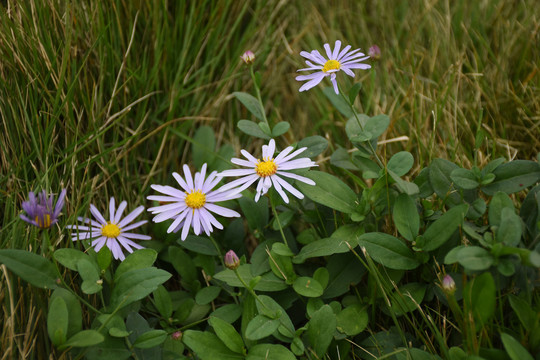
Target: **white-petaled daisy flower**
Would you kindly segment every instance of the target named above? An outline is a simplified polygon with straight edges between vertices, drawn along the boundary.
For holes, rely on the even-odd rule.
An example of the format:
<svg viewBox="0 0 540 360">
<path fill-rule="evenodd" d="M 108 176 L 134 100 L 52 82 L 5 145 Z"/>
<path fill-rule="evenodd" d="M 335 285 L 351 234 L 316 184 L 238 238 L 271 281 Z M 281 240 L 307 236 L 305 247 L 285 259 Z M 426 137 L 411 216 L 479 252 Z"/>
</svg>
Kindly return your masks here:
<svg viewBox="0 0 540 360">
<path fill-rule="evenodd" d="M 97 221 L 87 218 L 78 217 L 78 220 L 90 226 L 82 225 L 68 225 L 67 228 L 73 230 L 72 237 L 72 241 L 92 239 L 91 245 L 97 253 L 106 245 L 111 251 L 114 258 L 122 261 L 126 258 L 121 247 L 122 247 L 130 253 L 134 252 L 132 248 L 141 249 L 144 247 L 131 240 L 151 240 L 150 236 L 127 232 L 148 222 L 146 220 L 140 221 L 133 224 L 129 225 L 133 220 L 143 212 L 144 206 L 138 207 L 122 219 L 122 215 L 127 206 L 127 201 L 122 201 L 116 210 L 114 197 L 111 196 L 109 206 L 109 221 L 106 221 L 104 217 L 92 203 L 89 210 Z"/>
<path fill-rule="evenodd" d="M 336 74 L 341 70 L 345 72 L 348 76 L 354 77 L 355 75 L 352 69 L 368 69 L 372 67 L 368 64 L 359 63 L 369 58 L 358 49 L 349 51 L 352 46 L 348 45 L 340 51 L 341 45 L 341 41 L 337 40 L 332 52 L 329 44 L 323 45 L 326 51 L 327 59 L 316 50 L 311 51 L 311 53 L 304 51 L 300 52 L 300 55 L 307 59 L 306 64 L 310 66 L 296 71 L 303 71 L 320 70 L 316 72 L 308 75 L 300 75 L 295 78 L 299 81 L 308 81 L 299 88 L 300 92 L 308 90 L 320 83 L 325 77 L 329 76 L 334 88 L 336 94 L 339 94 L 336 78 Z"/>
<path fill-rule="evenodd" d="M 314 181 L 303 176 L 288 172 L 290 170 L 306 168 L 317 166 L 315 162 L 308 158 L 292 159 L 307 149 L 307 147 L 300 148 L 291 153 L 294 147 L 290 146 L 281 151 L 274 159 L 275 147 L 275 142 L 272 138 L 267 145 L 262 145 L 262 160 L 257 159 L 245 150 L 241 150 L 242 155 L 248 160 L 232 158 L 230 162 L 242 166 L 247 167 L 247 169 L 234 169 L 221 172 L 219 176 L 242 176 L 242 178 L 233 181 L 221 187 L 220 191 L 224 191 L 235 188 L 237 192 L 241 192 L 259 179 L 256 190 L 255 202 L 273 186 L 287 204 L 289 199 L 284 189 L 300 199 L 304 198 L 303 194 L 282 178 L 283 177 L 294 179 L 310 185 L 315 185 Z"/>
<path fill-rule="evenodd" d="M 238 192 L 230 191 L 224 192 L 220 189 L 211 191 L 222 180 L 217 171 L 213 171 L 205 180 L 207 164 L 204 164 L 199 172 L 193 177 L 188 166 L 184 164 L 184 179 L 176 171 L 173 176 L 183 190 L 177 189 L 170 186 L 156 185 L 150 185 L 153 189 L 165 195 L 156 195 L 148 196 L 147 199 L 168 203 L 166 204 L 147 209 L 156 215 L 152 220 L 158 223 L 168 219 L 175 219 L 166 232 L 176 232 L 182 227 L 181 239 L 185 241 L 191 226 L 196 235 L 200 234 L 202 229 L 208 236 L 213 231 L 213 227 L 223 230 L 223 225 L 216 219 L 212 213 L 225 217 L 240 217 L 240 213 L 214 203 L 242 197 Z"/>
</svg>

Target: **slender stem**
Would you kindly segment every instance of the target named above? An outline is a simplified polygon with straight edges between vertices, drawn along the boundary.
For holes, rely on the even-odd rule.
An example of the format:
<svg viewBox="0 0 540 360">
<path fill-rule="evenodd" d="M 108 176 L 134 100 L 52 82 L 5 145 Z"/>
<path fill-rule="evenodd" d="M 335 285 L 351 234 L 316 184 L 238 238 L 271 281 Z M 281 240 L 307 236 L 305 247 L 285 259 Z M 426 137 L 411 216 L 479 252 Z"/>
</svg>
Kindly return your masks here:
<svg viewBox="0 0 540 360">
<path fill-rule="evenodd" d="M 218 255 L 219 258 L 223 267 L 225 268 L 224 258 L 222 255 L 221 250 L 218 244 L 211 234 L 209 237 L 211 240 L 213 244 L 217 251 Z"/>
<path fill-rule="evenodd" d="M 275 218 L 278 224 L 279 229 L 284 242 L 287 247 L 288 247 L 288 244 L 280 222 L 278 214 L 276 209 L 274 205 L 271 197 L 269 195 L 270 200 L 270 204 Z"/>
<path fill-rule="evenodd" d="M 253 289 L 249 286 L 248 285 L 241 276 L 237 269 L 232 270 L 234 271 L 237 277 L 243 285 L 248 291 L 264 308 L 270 312 L 272 312 L 272 309 L 268 308 L 259 298 L 258 296 Z"/>
<path fill-rule="evenodd" d="M 250 74 L 254 85 L 257 98 L 258 101 L 260 105 L 263 118 L 266 124 L 269 125 L 269 123 L 266 116 L 264 108 L 264 104 L 263 104 L 259 88 L 256 80 L 254 71 L 253 70 L 253 66 L 250 66 Z"/>
<path fill-rule="evenodd" d="M 358 124 L 361 130 L 364 131 L 364 128 L 358 116 L 358 114 L 355 108 L 348 98 L 345 96 L 338 85 L 338 89 L 341 96 L 349 106 L 351 109 L 355 118 L 356 118 Z M 380 167 L 384 169 L 385 167 L 383 163 L 380 159 L 375 150 L 371 142 L 369 140 L 365 142 L 367 142 L 370 148 L 372 155 L 374 156 L 378 163 Z"/>
</svg>

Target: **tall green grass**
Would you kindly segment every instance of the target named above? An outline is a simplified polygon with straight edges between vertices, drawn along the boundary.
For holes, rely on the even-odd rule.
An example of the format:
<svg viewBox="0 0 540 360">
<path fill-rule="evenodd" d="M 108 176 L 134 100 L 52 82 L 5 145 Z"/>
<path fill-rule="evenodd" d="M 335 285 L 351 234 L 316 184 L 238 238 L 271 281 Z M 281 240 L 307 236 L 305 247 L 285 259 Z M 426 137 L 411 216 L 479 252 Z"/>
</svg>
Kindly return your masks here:
<svg viewBox="0 0 540 360">
<path fill-rule="evenodd" d="M 132 208 L 143 202 L 150 183 L 167 182 L 171 172 L 190 160 L 191 137 L 198 125 L 211 125 L 219 135 L 218 142 L 250 147 L 251 139 L 239 136 L 234 124 L 248 114 L 231 98 L 231 92 L 250 88 L 250 78 L 238 57 L 249 48 L 257 54 L 256 69 L 262 73 L 263 95 L 272 119 L 289 121 L 293 128 L 287 135 L 291 143 L 309 135 L 324 135 L 335 145 L 347 146 L 342 117 L 332 109 L 318 87 L 306 93 L 298 93 L 299 84 L 294 80 L 296 69 L 303 67 L 300 50 L 322 49 L 323 44 L 337 39 L 365 50 L 374 43 L 382 48 L 382 57 L 369 72 L 358 72 L 357 78 L 364 86 L 357 106 L 368 114 L 387 113 L 393 121 L 386 140 L 406 135 L 409 140 L 390 143 L 381 149 L 390 153 L 405 149 L 414 153 L 419 165 L 437 157 L 446 157 L 466 166 L 498 156 L 532 158 L 540 149 L 540 84 L 539 15 L 535 0 L 475 2 L 460 1 L 370 2 L 283 1 L 253 2 L 211 1 L 192 2 L 159 0 L 139 1 L 66 2 L 58 0 L 3 1 L 0 6 L 0 202 L 0 247 L 44 250 L 36 240 L 38 232 L 18 219 L 21 203 L 29 191 L 43 189 L 59 192 L 61 187 L 68 188 L 67 214 L 73 214 L 91 204 L 104 205 L 110 196 L 128 200 Z M 2 266 L 0 289 L 3 353 L 8 357 L 47 358 L 50 351 L 43 319 L 47 305 L 42 292 L 28 288 Z M 54 246 L 73 246 L 65 233 L 57 230 L 49 241 Z M 64 217 L 60 223 L 74 222 L 73 215 Z"/>
</svg>

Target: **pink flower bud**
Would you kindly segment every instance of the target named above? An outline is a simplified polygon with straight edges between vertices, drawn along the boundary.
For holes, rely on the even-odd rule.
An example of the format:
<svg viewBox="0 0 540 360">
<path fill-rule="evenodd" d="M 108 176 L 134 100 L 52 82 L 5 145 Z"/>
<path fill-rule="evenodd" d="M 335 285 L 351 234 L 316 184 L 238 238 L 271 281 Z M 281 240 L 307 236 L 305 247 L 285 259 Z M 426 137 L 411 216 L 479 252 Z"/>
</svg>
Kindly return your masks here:
<svg viewBox="0 0 540 360">
<path fill-rule="evenodd" d="M 174 340 L 180 340 L 182 336 L 182 332 L 178 331 L 175 332 L 171 334 L 171 338 Z"/>
<path fill-rule="evenodd" d="M 244 62 L 245 64 L 250 65 L 254 62 L 255 58 L 255 54 L 252 51 L 248 50 L 241 56 L 241 58 Z"/>
<path fill-rule="evenodd" d="M 376 60 L 380 59 L 381 55 L 381 51 L 379 47 L 376 45 L 374 45 L 370 47 L 368 51 L 368 55 L 374 60 Z"/>
<path fill-rule="evenodd" d="M 240 264 L 240 261 L 238 257 L 234 251 L 230 249 L 226 254 L 224 259 L 225 265 L 228 269 L 234 270 L 238 268 Z"/>
<path fill-rule="evenodd" d="M 455 282 L 451 276 L 449 275 L 445 275 L 442 282 L 442 287 L 445 293 L 450 294 L 448 295 L 453 295 L 456 290 L 456 286 Z"/>
</svg>

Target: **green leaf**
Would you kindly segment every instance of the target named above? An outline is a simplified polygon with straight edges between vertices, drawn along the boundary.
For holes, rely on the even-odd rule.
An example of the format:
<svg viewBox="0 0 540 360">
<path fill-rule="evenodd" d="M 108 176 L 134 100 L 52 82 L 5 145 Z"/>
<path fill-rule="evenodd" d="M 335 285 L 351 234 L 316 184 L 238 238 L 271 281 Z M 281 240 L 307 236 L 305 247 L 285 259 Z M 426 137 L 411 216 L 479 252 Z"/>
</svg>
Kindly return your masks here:
<svg viewBox="0 0 540 360">
<path fill-rule="evenodd" d="M 501 221 L 499 226 L 497 230 L 496 237 L 497 241 L 502 243 L 508 246 L 517 246 L 521 240 L 522 230 L 522 225 L 521 219 L 515 212 L 513 208 L 506 207 L 502 209 L 501 216 Z"/>
<path fill-rule="evenodd" d="M 465 169 L 461 168 L 457 168 L 451 172 L 450 176 L 453 182 L 459 187 L 463 189 L 473 189 L 477 188 L 480 184 L 478 182 L 476 177 L 472 171 Z"/>
<path fill-rule="evenodd" d="M 235 322 L 242 314 L 242 307 L 237 304 L 228 304 L 222 306 L 218 308 L 210 314 L 210 316 L 217 317 L 229 323 Z"/>
<path fill-rule="evenodd" d="M 120 306 L 124 307 L 145 297 L 156 290 L 158 286 L 162 284 L 170 278 L 171 274 L 166 271 L 152 267 L 148 268 L 134 269 L 124 273 L 117 279 L 114 287 L 111 293 L 111 309 L 114 309 Z"/>
<path fill-rule="evenodd" d="M 335 166 L 346 169 L 353 170 L 358 170 L 358 168 L 351 160 L 351 158 L 349 152 L 345 149 L 341 147 L 339 147 L 339 148 L 335 150 L 330 159 L 330 163 Z"/>
<path fill-rule="evenodd" d="M 47 319 L 47 329 L 49 337 L 54 345 L 58 346 L 66 342 L 68 330 L 68 321 L 69 315 L 67 306 L 63 298 L 59 297 L 55 297 L 50 303 L 49 308 Z"/>
<path fill-rule="evenodd" d="M 249 322 L 246 331 L 245 335 L 247 339 L 252 340 L 259 340 L 266 337 L 271 335 L 276 331 L 280 324 L 279 319 L 273 319 L 268 317 L 264 315 L 257 315 Z"/>
<path fill-rule="evenodd" d="M 57 288 L 57 280 L 61 278 L 56 267 L 52 262 L 41 256 L 24 250 L 12 249 L 2 249 L 0 252 L 0 263 L 4 264 L 9 270 L 34 286 L 45 289 L 53 289 Z"/>
<path fill-rule="evenodd" d="M 369 140 L 373 138 L 373 134 L 366 130 L 367 123 L 370 118 L 364 114 L 360 114 L 356 116 L 351 115 L 348 119 L 345 127 L 346 133 L 349 139 L 353 143 L 364 142 Z"/>
<path fill-rule="evenodd" d="M 168 291 L 161 285 L 156 288 L 157 289 L 153 292 L 154 302 L 156 307 L 159 312 L 165 319 L 169 319 L 172 315 L 173 311 L 172 304 L 172 300 L 170 295 Z"/>
<path fill-rule="evenodd" d="M 83 330 L 74 335 L 70 338 L 61 346 L 59 347 L 60 351 L 69 347 L 88 347 L 96 345 L 101 343 L 105 340 L 104 336 L 95 330 Z"/>
<path fill-rule="evenodd" d="M 304 157 L 312 158 L 320 154 L 325 151 L 328 146 L 328 141 L 324 137 L 318 135 L 307 137 L 298 142 L 297 146 L 298 148 L 307 147 L 305 151 L 300 154 L 303 158 Z"/>
<path fill-rule="evenodd" d="M 142 269 L 151 267 L 154 263 L 157 257 L 157 252 L 152 249 L 139 249 L 128 255 L 124 261 L 122 261 L 116 270 L 114 277 L 115 281 L 116 281 L 124 274 L 129 271 L 136 269 Z"/>
<path fill-rule="evenodd" d="M 253 231 L 254 230 L 261 230 L 265 228 L 269 221 L 268 201 L 268 197 L 261 197 L 258 202 L 244 196 L 238 200 L 238 201 L 243 213 L 247 220 L 249 228 Z"/>
<path fill-rule="evenodd" d="M 82 330 L 82 311 L 80 303 L 76 296 L 69 291 L 65 289 L 61 288 L 56 288 L 52 294 L 50 299 L 51 303 L 57 298 L 62 298 L 67 306 L 68 316 L 68 329 L 66 335 L 68 337 Z"/>
<path fill-rule="evenodd" d="M 294 326 L 290 318 L 287 313 L 275 300 L 270 297 L 266 295 L 259 295 L 259 300 L 256 304 L 257 309 L 260 314 L 264 314 L 269 317 L 277 318 L 280 323 L 278 330 L 280 334 L 287 337 L 291 339 L 295 336 L 295 331 Z"/>
<path fill-rule="evenodd" d="M 320 283 L 316 280 L 312 278 L 308 277 L 298 277 L 293 284 L 293 289 L 299 294 L 306 297 L 320 297 L 323 293 L 323 288 Z"/>
<path fill-rule="evenodd" d="M 265 135 L 272 137 L 272 133 L 269 126 L 266 122 L 262 122 L 258 123 L 258 125 Z"/>
<path fill-rule="evenodd" d="M 250 348 L 249 352 L 245 360 L 296 360 L 297 358 L 286 348 L 282 345 L 274 344 L 259 344 Z"/>
<path fill-rule="evenodd" d="M 215 256 L 219 255 L 214 245 L 210 239 L 206 237 L 199 236 L 193 235 L 188 235 L 185 240 L 178 239 L 177 243 L 181 246 L 191 251 L 206 255 Z"/>
<path fill-rule="evenodd" d="M 260 120 L 264 120 L 264 111 L 261 106 L 258 100 L 250 94 L 242 92 L 233 92 L 233 95 L 251 112 L 254 116 Z"/>
<path fill-rule="evenodd" d="M 509 303 L 525 329 L 528 331 L 532 331 L 538 316 L 536 312 L 532 308 L 530 303 L 514 295 L 510 294 L 508 297 Z"/>
<path fill-rule="evenodd" d="M 330 276 L 329 272 L 326 268 L 322 267 L 319 267 L 313 274 L 313 278 L 319 282 L 323 289 L 327 287 L 329 280 Z"/>
<path fill-rule="evenodd" d="M 420 264 L 412 251 L 408 248 L 406 244 L 402 241 L 390 235 L 383 233 L 372 232 L 364 234 L 360 237 L 358 244 L 366 249 L 367 254 L 375 261 L 389 268 L 399 270 L 411 270 L 417 268 Z"/>
<path fill-rule="evenodd" d="M 413 241 L 418 235 L 420 224 L 420 219 L 416 205 L 413 199 L 406 194 L 400 194 L 395 201 L 393 211 L 393 219 L 397 229 L 402 236 L 409 241 Z"/>
<path fill-rule="evenodd" d="M 444 159 L 434 159 L 429 167 L 429 180 L 436 194 L 442 199 L 451 205 L 457 205 L 462 203 L 461 197 L 454 187 L 450 175 L 454 170 L 459 168 L 456 164 Z"/>
<path fill-rule="evenodd" d="M 492 275 L 488 272 L 484 272 L 468 283 L 464 290 L 463 297 L 466 305 L 473 316 L 477 331 L 493 316 L 495 310 L 496 298 L 495 299 L 496 293 L 495 284 Z"/>
<path fill-rule="evenodd" d="M 493 196 L 489 204 L 489 224 L 492 226 L 499 226 L 501 222 L 501 216 L 503 208 L 509 208 L 514 210 L 514 206 L 512 201 L 506 193 L 502 192 L 496 192 Z"/>
<path fill-rule="evenodd" d="M 399 289 L 393 292 L 392 297 L 392 304 L 390 309 L 396 316 L 400 316 L 408 312 L 411 312 L 417 309 L 420 303 L 423 301 L 427 287 L 426 285 L 418 283 L 410 283 L 403 286 L 399 287 Z"/>
<path fill-rule="evenodd" d="M 289 122 L 285 121 L 283 121 L 278 123 L 273 127 L 272 131 L 272 135 L 273 137 L 277 137 L 285 133 L 289 130 L 290 126 Z"/>
<path fill-rule="evenodd" d="M 263 291 L 278 291 L 286 289 L 288 287 L 286 283 L 282 280 L 278 278 L 272 273 L 265 273 L 255 287 L 254 290 Z M 214 278 L 225 282 L 231 286 L 240 287 L 244 287 L 236 275 L 234 271 L 229 269 L 226 269 L 214 275 Z M 251 272 L 251 264 L 245 264 L 240 266 L 237 270 L 245 282 L 249 283 L 254 277 Z"/>
<path fill-rule="evenodd" d="M 97 254 L 96 259 L 97 265 L 98 263 L 98 268 L 102 271 L 107 269 L 110 265 L 112 262 L 112 257 L 113 259 L 112 253 L 108 247 L 107 246 L 103 246 Z"/>
<path fill-rule="evenodd" d="M 486 250 L 480 247 L 476 246 L 462 246 L 462 247 L 454 249 L 446 255 L 445 260 L 445 264 L 451 264 L 456 260 L 465 268 L 469 270 L 477 271 L 486 270 L 493 264 L 494 260 L 491 254 Z"/>
<path fill-rule="evenodd" d="M 237 124 L 237 127 L 242 131 L 248 135 L 264 139 L 269 140 L 271 137 L 266 134 L 265 133 L 258 125 L 258 124 L 252 121 L 248 120 L 239 120 Z"/>
<path fill-rule="evenodd" d="M 309 258 L 325 256 L 340 253 L 345 253 L 350 251 L 350 248 L 353 248 L 357 246 L 359 237 L 363 231 L 362 227 L 350 224 L 338 228 L 330 237 L 313 241 L 302 248 L 298 255 L 293 258 L 293 262 L 299 264 L 304 262 Z"/>
<path fill-rule="evenodd" d="M 540 164 L 534 161 L 524 160 L 515 160 L 499 166 L 492 172 L 496 177 L 492 183 L 482 187 L 483 192 L 488 195 L 493 195 L 498 191 L 502 191 L 508 194 L 511 194 L 522 190 L 540 181 Z"/>
<path fill-rule="evenodd" d="M 170 261 L 180 276 L 182 280 L 187 283 L 193 283 L 197 278 L 197 272 L 193 261 L 189 255 L 179 247 L 175 246 L 169 246 L 168 253 Z"/>
<path fill-rule="evenodd" d="M 508 354 L 511 360 L 534 360 L 530 353 L 513 337 L 505 333 L 501 333 L 501 339 L 503 343 L 504 347 Z"/>
<path fill-rule="evenodd" d="M 419 187 L 414 183 L 409 182 L 402 179 L 396 174 L 392 171 L 388 169 L 387 168 L 387 172 L 396 183 L 396 184 L 400 190 L 402 192 L 409 195 L 415 195 L 419 193 Z"/>
<path fill-rule="evenodd" d="M 329 299 L 337 297 L 349 291 L 350 287 L 361 280 L 366 271 L 365 267 L 360 264 L 358 260 L 350 251 L 349 253 L 332 255 L 329 259 L 327 265 L 327 269 L 329 273 L 329 281 L 322 298 Z"/>
<path fill-rule="evenodd" d="M 312 349 L 313 349 L 319 358 L 322 358 L 331 342 L 337 325 L 336 317 L 332 309 L 329 305 L 324 305 L 313 314 L 307 325 L 308 328 L 306 332 L 308 338 Z"/>
<path fill-rule="evenodd" d="M 312 170 L 303 175 L 315 181 L 316 185 L 314 186 L 298 182 L 296 184 L 302 193 L 312 200 L 316 202 L 342 212 L 346 213 L 350 213 L 354 212 L 356 205 L 355 201 L 357 197 L 356 193 L 352 190 L 342 181 L 333 175 L 323 172 Z"/>
<path fill-rule="evenodd" d="M 167 336 L 167 332 L 163 330 L 150 330 L 137 337 L 136 341 L 133 344 L 134 347 L 143 349 L 147 349 L 155 347 L 160 345 L 166 340 Z"/>
<path fill-rule="evenodd" d="M 242 338 L 231 324 L 217 317 L 210 316 L 208 323 L 211 325 L 219 339 L 231 350 L 237 353 L 243 354 L 245 350 L 244 344 Z"/>
<path fill-rule="evenodd" d="M 98 292 L 102 289 L 100 278 L 100 274 L 97 268 L 94 263 L 87 259 L 81 259 L 77 264 L 77 270 L 83 280 L 81 286 L 81 290 L 86 294 L 94 294 Z"/>
<path fill-rule="evenodd" d="M 272 252 L 282 256 L 294 256 L 294 254 L 287 245 L 277 242 L 272 245 Z"/>
<path fill-rule="evenodd" d="M 351 87 L 351 88 L 348 93 L 349 101 L 352 104 L 354 104 L 354 102 L 362 87 L 362 83 L 360 82 L 356 83 Z"/>
<path fill-rule="evenodd" d="M 191 330 L 185 330 L 182 340 L 190 349 L 194 351 L 201 360 L 238 360 L 245 359 L 243 355 L 234 352 L 229 349 L 214 333 Z"/>
<path fill-rule="evenodd" d="M 424 239 L 424 243 L 420 246 L 423 251 L 431 251 L 436 249 L 442 245 L 447 241 L 463 222 L 463 220 L 468 210 L 468 204 L 463 204 L 454 207 L 449 210 L 427 228 L 423 235 Z"/>
<path fill-rule="evenodd" d="M 353 336 L 359 334 L 368 326 L 369 318 L 366 307 L 361 304 L 355 304 L 350 306 L 349 306 L 339 312 L 336 318 L 337 322 L 337 330 L 349 336 Z"/>
<path fill-rule="evenodd" d="M 221 290 L 221 288 L 216 286 L 207 286 L 209 287 L 205 287 L 198 291 L 195 297 L 195 302 L 200 305 L 204 305 L 209 303 L 216 299 L 219 294 Z"/>
<path fill-rule="evenodd" d="M 60 263 L 64 266 L 70 269 L 70 270 L 77 271 L 77 263 L 82 260 L 90 260 L 89 256 L 80 250 L 68 248 L 61 248 L 63 249 L 58 249 L 54 252 L 53 257 Z"/>
<path fill-rule="evenodd" d="M 347 118 L 353 117 L 353 112 L 350 105 L 343 99 L 341 95 L 336 94 L 332 86 L 327 87 L 323 88 L 323 92 L 325 96 L 329 99 L 333 106 L 343 115 Z"/>
<path fill-rule="evenodd" d="M 208 126 L 200 126 L 195 133 L 192 144 L 192 155 L 193 163 L 196 168 L 201 168 L 204 163 L 210 164 L 214 161 L 215 157 L 215 145 L 216 141 L 214 132 L 212 128 Z"/>
<path fill-rule="evenodd" d="M 411 153 L 406 151 L 402 151 L 393 155 L 387 164 L 387 169 L 392 171 L 398 176 L 402 176 L 408 173 L 412 167 L 414 163 L 414 159 Z"/>
<path fill-rule="evenodd" d="M 381 114 L 375 116 L 368 119 L 364 130 L 372 134 L 371 140 L 375 139 L 384 133 L 387 129 L 390 123 L 390 119 L 386 114 Z M 407 163 L 409 163 L 412 157 L 409 153 L 410 157 L 406 156 Z M 406 153 L 405 151 L 401 153 Z M 400 155 L 400 157 L 402 156 L 404 155 Z"/>
</svg>

